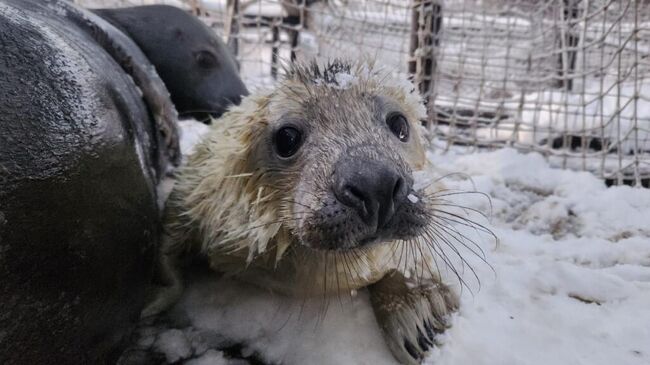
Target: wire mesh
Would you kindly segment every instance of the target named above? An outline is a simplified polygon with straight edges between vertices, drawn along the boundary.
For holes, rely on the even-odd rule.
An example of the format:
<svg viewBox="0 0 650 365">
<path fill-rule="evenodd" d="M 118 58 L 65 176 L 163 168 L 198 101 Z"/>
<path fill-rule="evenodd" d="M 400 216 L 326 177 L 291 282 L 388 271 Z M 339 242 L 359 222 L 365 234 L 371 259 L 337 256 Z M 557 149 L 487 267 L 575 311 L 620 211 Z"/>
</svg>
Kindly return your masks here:
<svg viewBox="0 0 650 365">
<path fill-rule="evenodd" d="M 554 165 L 593 172 L 610 184 L 627 184 L 647 187 L 650 183 L 650 0 L 278 0 L 77 0 L 85 6 L 123 6 L 165 2 L 184 7 L 198 15 L 222 36 L 236 55 L 243 78 L 251 88 L 270 86 L 282 71 L 282 64 L 296 59 L 369 57 L 395 72 L 410 75 L 427 101 L 429 117 L 426 122 L 435 148 L 470 151 L 511 146 L 520 150 L 541 152 Z"/>
</svg>

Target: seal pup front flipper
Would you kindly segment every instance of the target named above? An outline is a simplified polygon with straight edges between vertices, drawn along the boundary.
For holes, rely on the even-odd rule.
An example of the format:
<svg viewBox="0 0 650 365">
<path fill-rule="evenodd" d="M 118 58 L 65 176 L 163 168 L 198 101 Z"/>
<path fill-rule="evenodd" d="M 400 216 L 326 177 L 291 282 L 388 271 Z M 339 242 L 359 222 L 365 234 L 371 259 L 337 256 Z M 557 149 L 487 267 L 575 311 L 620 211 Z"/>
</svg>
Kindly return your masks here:
<svg viewBox="0 0 650 365">
<path fill-rule="evenodd" d="M 171 236 L 167 234 L 163 234 L 161 241 L 157 262 L 158 268 L 158 276 L 162 286 L 157 286 L 153 294 L 152 299 L 141 312 L 140 317 L 145 318 L 153 316 L 163 312 L 168 309 L 180 299 L 184 289 L 179 261 L 180 256 L 179 245 L 175 244 Z"/>
<path fill-rule="evenodd" d="M 394 356 L 403 364 L 420 364 L 428 351 L 436 345 L 436 336 L 450 327 L 449 320 L 449 315 L 458 309 L 458 299 L 450 289 L 445 285 L 433 277 L 429 283 L 414 283 L 397 270 L 393 270 L 387 274 L 379 281 L 369 287 L 371 302 L 376 318 L 381 329 L 385 340 Z"/>
<path fill-rule="evenodd" d="M 156 122 L 156 128 L 162 137 L 158 141 L 159 152 L 157 178 L 161 179 L 165 172 L 166 160 L 170 161 L 173 165 L 179 165 L 181 157 L 179 142 L 179 133 L 177 125 L 178 114 L 171 100 L 170 94 L 164 83 L 156 72 L 155 68 L 140 49 L 137 44 L 121 31 L 105 20 L 89 11 L 76 6 L 66 1 L 58 1 L 50 5 L 56 10 L 63 11 L 66 17 L 90 35 L 132 78 L 141 91 L 144 99 Z"/>
</svg>

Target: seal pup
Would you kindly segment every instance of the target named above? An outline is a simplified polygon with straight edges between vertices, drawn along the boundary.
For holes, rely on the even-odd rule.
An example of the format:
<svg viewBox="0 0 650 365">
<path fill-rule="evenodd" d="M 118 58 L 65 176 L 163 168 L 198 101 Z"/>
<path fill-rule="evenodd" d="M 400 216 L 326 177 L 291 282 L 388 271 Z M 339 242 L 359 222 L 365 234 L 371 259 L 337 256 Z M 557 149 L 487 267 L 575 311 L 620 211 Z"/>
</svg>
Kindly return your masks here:
<svg viewBox="0 0 650 365">
<path fill-rule="evenodd" d="M 285 77 L 275 89 L 254 93 L 222 117 L 180 170 L 164 214 L 164 231 L 158 257 L 160 280 L 164 285 L 142 313 L 144 318 L 163 311 L 176 301 L 182 293 L 181 267 L 184 257 L 204 257 L 213 269 L 278 293 L 299 297 L 338 295 L 368 287 L 372 306 L 389 348 L 399 361 L 406 364 L 418 364 L 434 344 L 436 335 L 449 327 L 449 316 L 458 306 L 457 298 L 442 281 L 433 264 L 435 255 L 444 259 L 436 240 L 446 223 L 436 194 L 415 185 L 414 171 L 424 169 L 426 161 L 418 124 L 426 115 L 421 99 L 410 82 L 398 79 L 370 64 L 337 60 L 323 66 L 316 64 L 294 64 L 288 67 Z"/>
</svg>

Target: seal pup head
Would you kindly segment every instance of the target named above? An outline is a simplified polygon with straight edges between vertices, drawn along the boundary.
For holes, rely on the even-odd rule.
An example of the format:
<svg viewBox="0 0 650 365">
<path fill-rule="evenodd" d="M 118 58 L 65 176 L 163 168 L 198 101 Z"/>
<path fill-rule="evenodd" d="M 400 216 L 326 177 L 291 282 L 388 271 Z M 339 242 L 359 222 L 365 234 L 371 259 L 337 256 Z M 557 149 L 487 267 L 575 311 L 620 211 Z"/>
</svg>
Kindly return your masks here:
<svg viewBox="0 0 650 365">
<path fill-rule="evenodd" d="M 290 66 L 283 81 L 273 90 L 255 93 L 223 116 L 189 160 L 172 197 L 172 205 L 180 205 L 182 228 L 197 223 L 204 251 L 233 251 L 248 249 L 250 259 L 272 244 L 280 247 L 278 257 L 288 246 L 297 245 L 316 250 L 336 251 L 375 246 L 382 242 L 415 240 L 424 235 L 431 216 L 430 206 L 423 192 L 414 189 L 413 171 L 422 169 L 426 162 L 418 125 L 426 114 L 420 98 L 410 82 L 392 77 L 390 73 L 366 63 L 352 63 L 336 60 L 322 67 L 316 64 Z"/>
</svg>

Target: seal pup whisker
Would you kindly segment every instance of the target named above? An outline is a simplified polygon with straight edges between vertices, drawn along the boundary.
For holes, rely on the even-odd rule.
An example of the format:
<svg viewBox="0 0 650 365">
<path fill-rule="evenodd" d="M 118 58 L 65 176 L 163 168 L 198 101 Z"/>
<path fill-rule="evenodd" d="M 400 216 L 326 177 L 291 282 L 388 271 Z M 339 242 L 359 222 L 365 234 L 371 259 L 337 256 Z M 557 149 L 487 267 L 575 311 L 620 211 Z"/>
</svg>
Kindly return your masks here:
<svg viewBox="0 0 650 365">
<path fill-rule="evenodd" d="M 453 238 L 453 240 L 462 246 L 467 250 L 480 259 L 481 261 L 489 266 L 486 258 L 485 253 L 482 248 L 466 235 L 462 233 L 457 230 L 451 225 L 446 225 L 436 222 L 431 223 L 435 225 L 441 229 L 445 235 L 447 235 Z M 470 242 L 473 246 L 478 247 L 478 251 L 466 243 L 466 242 Z"/>
</svg>

